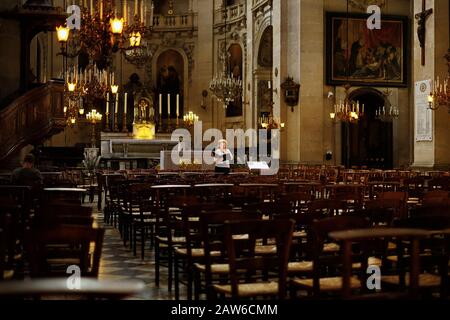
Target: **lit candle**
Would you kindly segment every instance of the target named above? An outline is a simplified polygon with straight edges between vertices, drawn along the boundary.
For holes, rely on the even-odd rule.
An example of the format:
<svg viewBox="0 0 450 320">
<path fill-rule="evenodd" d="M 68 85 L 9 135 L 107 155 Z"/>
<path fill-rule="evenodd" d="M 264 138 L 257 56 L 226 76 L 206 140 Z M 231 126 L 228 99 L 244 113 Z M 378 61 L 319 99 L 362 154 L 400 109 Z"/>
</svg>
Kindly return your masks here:
<svg viewBox="0 0 450 320">
<path fill-rule="evenodd" d="M 168 94 L 168 116 L 170 119 L 170 94 Z"/>
<path fill-rule="evenodd" d="M 179 94 L 177 94 L 176 99 L 176 113 L 178 119 L 179 116 Z"/>
<path fill-rule="evenodd" d="M 108 115 L 109 111 L 109 107 L 110 99 L 109 101 L 110 95 L 108 91 L 107 95 L 106 112 Z"/>
<path fill-rule="evenodd" d="M 154 5 L 152 1 L 152 3 L 150 17 L 150 26 L 153 26 L 153 21 L 154 17 L 153 19 L 154 11 Z"/>
<path fill-rule="evenodd" d="M 161 117 L 162 113 L 162 94 L 160 94 L 159 97 L 159 114 Z"/>
<path fill-rule="evenodd" d="M 124 98 L 124 114 L 127 114 L 127 97 L 128 93 L 125 93 Z"/>
</svg>

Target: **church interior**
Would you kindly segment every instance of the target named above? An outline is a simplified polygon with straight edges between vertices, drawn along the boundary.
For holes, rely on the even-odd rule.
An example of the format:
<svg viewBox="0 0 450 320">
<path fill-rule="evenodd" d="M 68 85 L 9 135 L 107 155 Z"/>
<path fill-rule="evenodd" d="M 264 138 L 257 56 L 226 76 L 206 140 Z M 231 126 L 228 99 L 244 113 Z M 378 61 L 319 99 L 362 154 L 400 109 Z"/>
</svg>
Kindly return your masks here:
<svg viewBox="0 0 450 320">
<path fill-rule="evenodd" d="M 0 299 L 103 299 L 192 301 L 226 299 L 240 301 L 348 299 L 369 300 L 415 299 L 450 300 L 450 155 L 450 61 L 450 9 L 449 0 L 5 0 L 0 2 L 0 171 Z"/>
</svg>

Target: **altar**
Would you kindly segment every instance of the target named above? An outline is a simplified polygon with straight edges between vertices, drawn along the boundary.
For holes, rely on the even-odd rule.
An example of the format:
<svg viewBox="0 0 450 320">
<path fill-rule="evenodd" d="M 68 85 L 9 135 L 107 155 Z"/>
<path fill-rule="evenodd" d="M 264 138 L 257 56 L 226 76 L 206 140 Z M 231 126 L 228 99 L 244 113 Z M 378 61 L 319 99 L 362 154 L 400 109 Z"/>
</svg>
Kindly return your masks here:
<svg viewBox="0 0 450 320">
<path fill-rule="evenodd" d="M 160 163 L 161 153 L 166 151 L 170 151 L 179 143 L 176 141 L 171 141 L 170 136 L 156 134 L 154 139 L 141 139 L 134 137 L 132 133 L 101 132 L 101 156 L 107 167 L 117 167 L 117 162 L 119 165 L 119 169 L 133 169 L 139 167 L 139 163 L 146 162 Z"/>
</svg>

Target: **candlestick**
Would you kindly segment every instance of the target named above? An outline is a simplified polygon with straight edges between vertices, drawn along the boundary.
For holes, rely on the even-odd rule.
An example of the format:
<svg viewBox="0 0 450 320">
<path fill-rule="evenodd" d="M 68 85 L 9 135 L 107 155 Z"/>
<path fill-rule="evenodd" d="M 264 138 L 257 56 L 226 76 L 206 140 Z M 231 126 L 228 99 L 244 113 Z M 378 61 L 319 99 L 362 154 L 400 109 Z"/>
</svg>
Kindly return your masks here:
<svg viewBox="0 0 450 320">
<path fill-rule="evenodd" d="M 168 94 L 168 117 L 170 120 L 170 94 Z"/>
<path fill-rule="evenodd" d="M 117 92 L 116 96 L 115 111 L 116 115 L 118 112 L 118 107 L 119 95 Z"/>
<path fill-rule="evenodd" d="M 128 93 L 125 93 L 124 98 L 124 114 L 127 114 L 127 97 Z"/>
<path fill-rule="evenodd" d="M 154 13 L 154 5 L 152 1 L 151 11 L 150 18 L 150 26 L 153 26 L 153 21 L 154 17 L 153 19 Z"/>
<path fill-rule="evenodd" d="M 109 91 L 107 94 L 106 113 L 110 112 L 109 111 L 109 106 L 110 102 L 109 97 L 110 99 Z"/>
<path fill-rule="evenodd" d="M 109 112 L 106 112 L 105 115 L 105 132 L 110 132 L 110 123 Z"/>
<path fill-rule="evenodd" d="M 112 131 L 116 132 L 119 132 L 118 123 L 118 113 L 115 113 L 114 116 L 114 130 Z"/>
<path fill-rule="evenodd" d="M 127 114 L 125 113 L 123 114 L 122 123 L 122 133 L 128 133 L 127 122 Z"/>
</svg>

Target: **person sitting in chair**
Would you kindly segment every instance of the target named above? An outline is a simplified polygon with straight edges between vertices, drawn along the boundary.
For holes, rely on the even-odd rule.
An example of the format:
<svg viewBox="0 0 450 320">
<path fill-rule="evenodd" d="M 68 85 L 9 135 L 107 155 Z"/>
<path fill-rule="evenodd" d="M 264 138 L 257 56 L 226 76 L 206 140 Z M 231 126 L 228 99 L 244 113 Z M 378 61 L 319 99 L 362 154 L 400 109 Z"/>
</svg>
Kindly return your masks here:
<svg viewBox="0 0 450 320">
<path fill-rule="evenodd" d="M 20 185 L 36 187 L 42 185 L 43 179 L 39 170 L 34 168 L 35 158 L 31 153 L 25 156 L 22 167 L 15 169 L 12 174 L 11 179 L 11 183 L 14 185 Z"/>
</svg>

